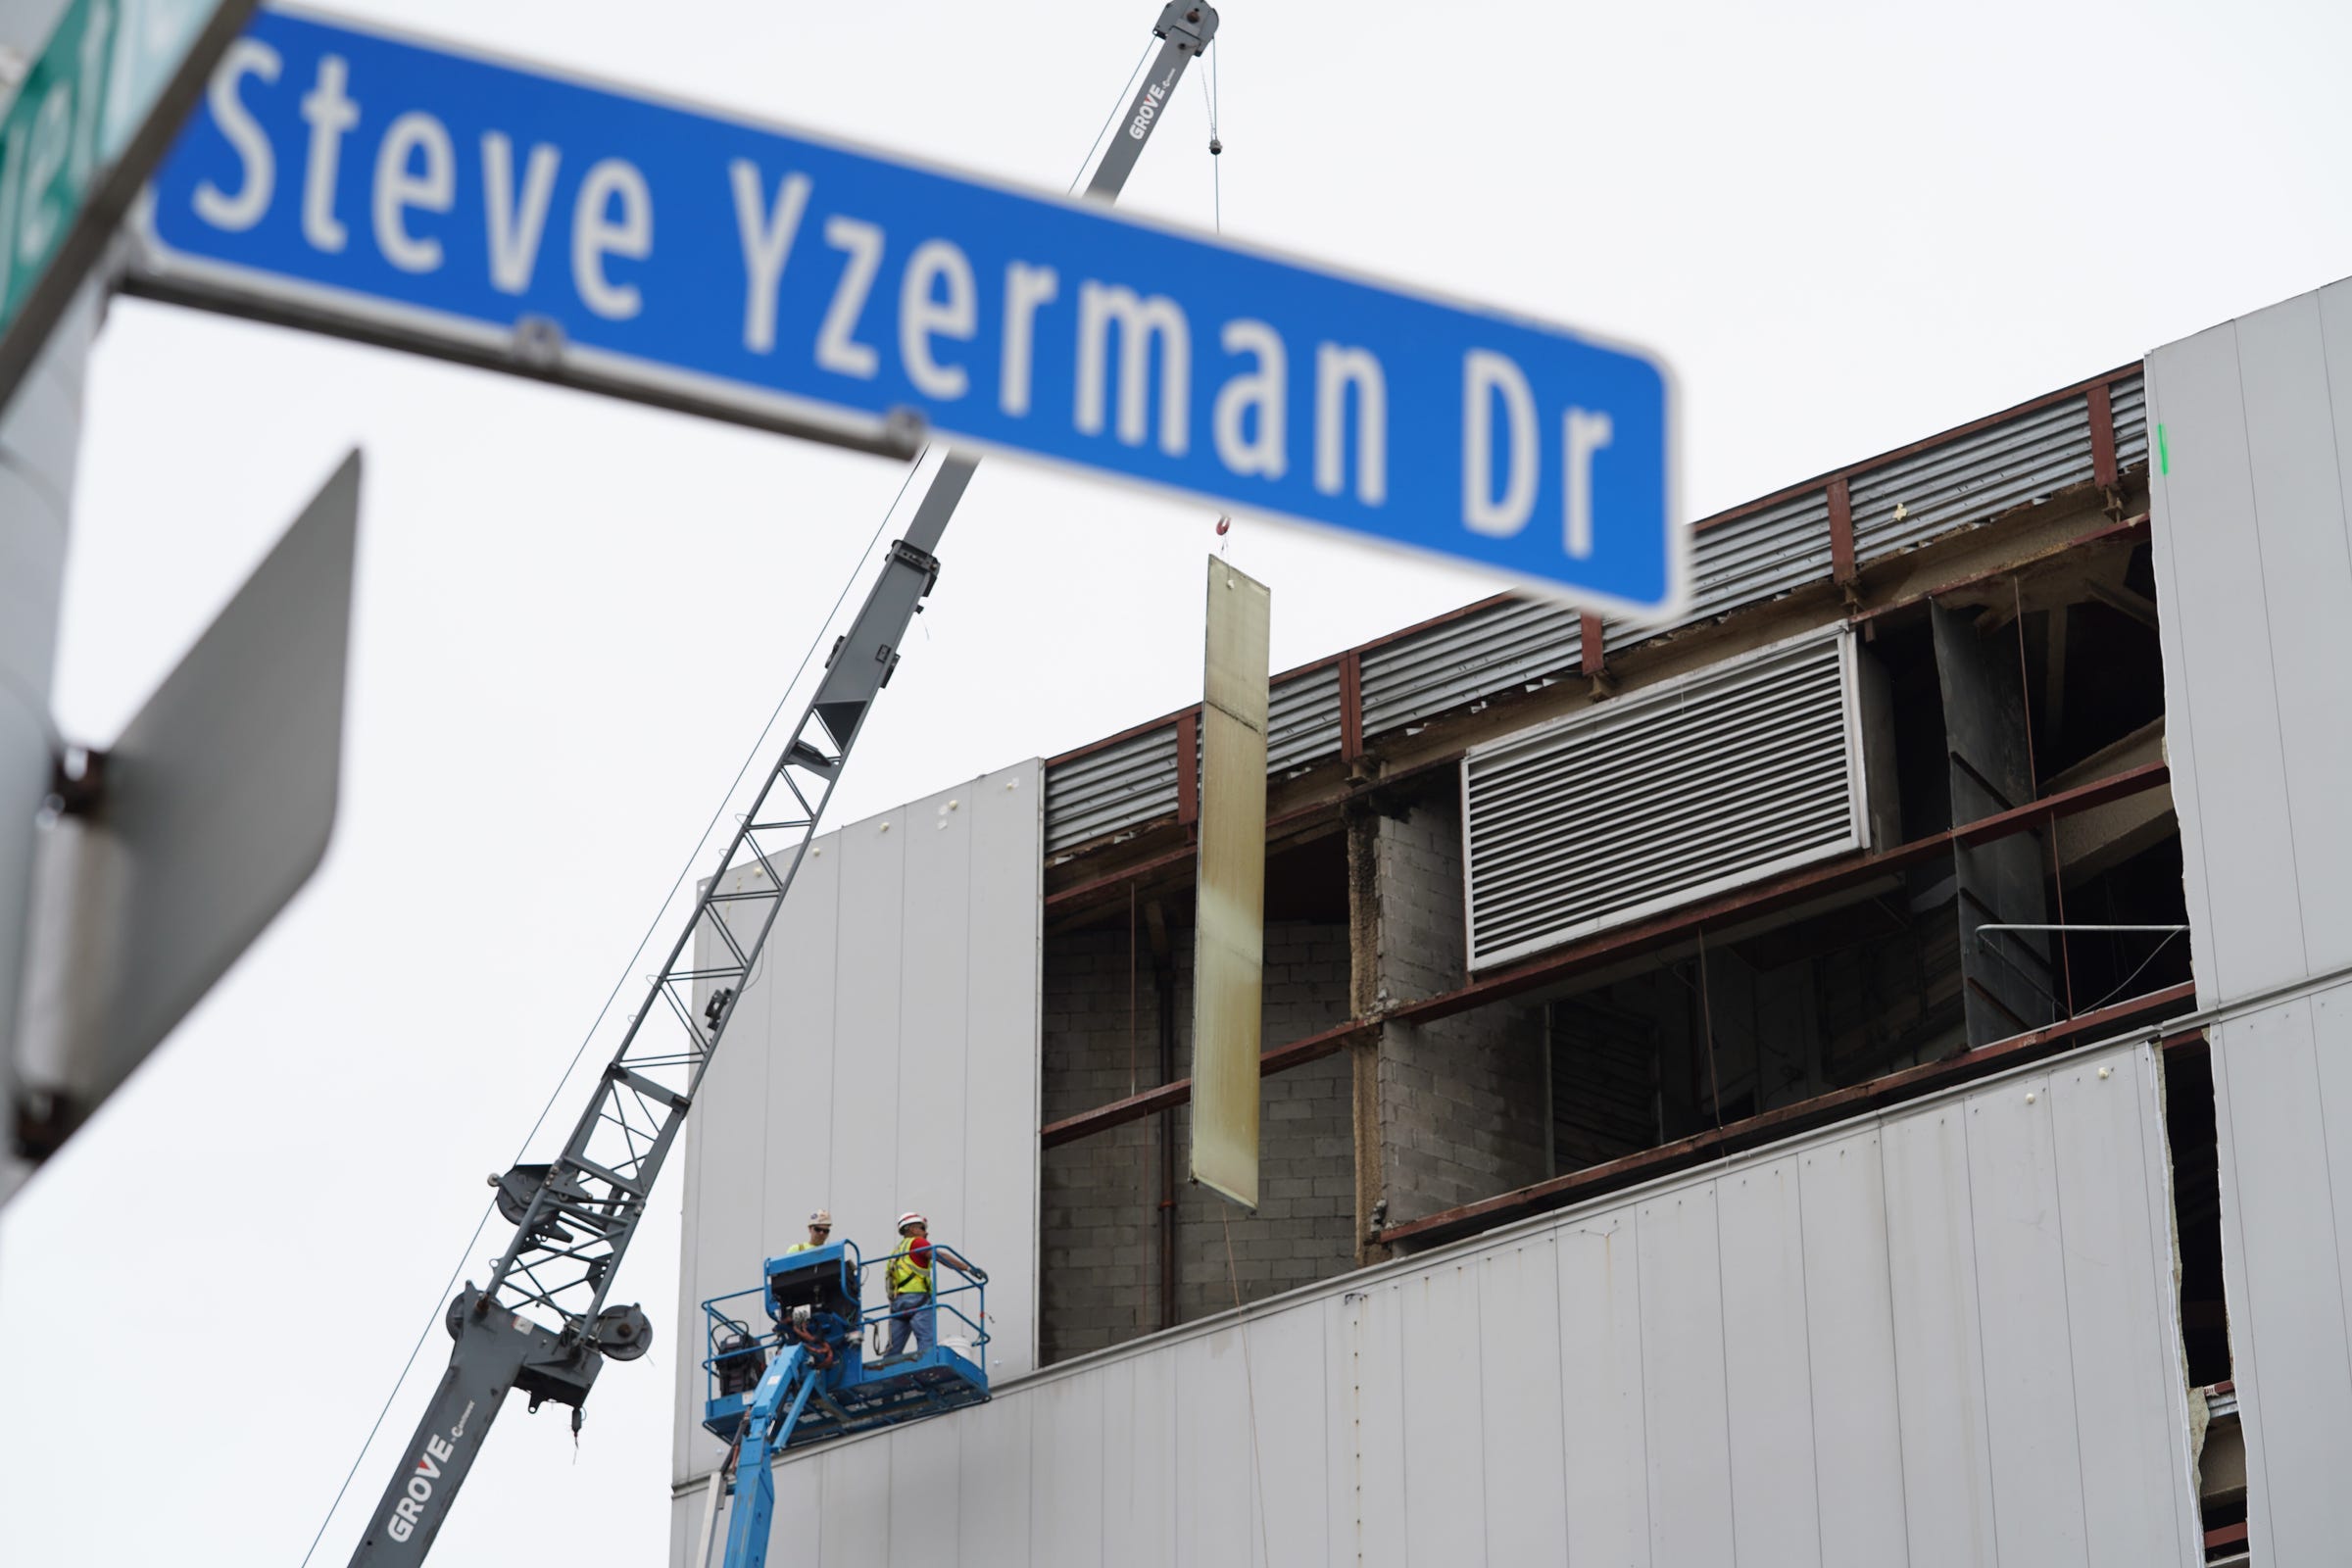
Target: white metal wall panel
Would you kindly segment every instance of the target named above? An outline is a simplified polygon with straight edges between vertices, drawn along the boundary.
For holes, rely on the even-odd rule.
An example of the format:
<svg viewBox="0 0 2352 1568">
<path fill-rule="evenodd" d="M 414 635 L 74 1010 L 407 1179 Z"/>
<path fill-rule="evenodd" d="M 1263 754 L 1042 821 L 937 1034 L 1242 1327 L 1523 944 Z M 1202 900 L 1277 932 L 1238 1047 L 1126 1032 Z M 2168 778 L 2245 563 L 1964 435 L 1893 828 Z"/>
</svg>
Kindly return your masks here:
<svg viewBox="0 0 2352 1568">
<path fill-rule="evenodd" d="M 1993 1483 L 1984 1406 L 1982 1340 L 1978 1320 L 1978 1260 L 1974 1247 L 1965 1103 L 1948 1101 L 1885 1126 L 1882 1136 L 1887 1228 L 1886 1243 L 1911 1568 L 1988 1568 L 1999 1561 L 1994 1533 Z"/>
<path fill-rule="evenodd" d="M 2211 1030 L 2221 1138 L 2226 1294 L 2230 1308 L 2231 1350 L 2248 1459 L 2250 1543 L 2266 1561 L 2286 1565 L 2327 1560 L 2352 1538 L 2352 1494 L 2342 1485 L 2346 1455 L 2352 1455 L 2352 1353 L 2346 1347 L 2347 1295 L 2341 1272 L 2352 1213 L 2335 1200 L 2333 1164 L 2352 1162 L 2352 1113 L 2324 1098 L 2328 1087 L 2352 1093 L 2341 1069 L 2323 1070 L 2352 1054 L 2352 987 L 2327 992 L 2326 1037 L 2315 1028 L 2316 999 L 2300 998 L 2226 1020 Z"/>
<path fill-rule="evenodd" d="M 1567 1539 L 1563 1423 L 1583 1399 L 1570 1400 L 1560 1375 L 1558 1263 L 1552 1238 L 1538 1233 L 1482 1255 L 1478 1278 L 1480 1369 L 1485 1528 L 1488 1561 L 1497 1564 L 1556 1562 Z"/>
<path fill-rule="evenodd" d="M 1169 1568 L 1174 1560 L 1174 1358 L 1158 1357 L 1116 1362 L 1104 1367 L 1102 1427 L 1104 1562 L 1119 1561 L 1141 1568 Z"/>
<path fill-rule="evenodd" d="M 1636 1247 L 1636 1209 L 1630 1206 L 1563 1224 L 1555 1233 L 1558 1264 L 1559 1335 L 1567 1472 L 1568 1557 L 1571 1562 L 1650 1564 L 1648 1445 L 1643 1390 L 1643 1326 Z"/>
<path fill-rule="evenodd" d="M 1250 1384 L 1245 1375 L 1241 1335 L 1229 1328 L 1181 1343 L 1175 1351 L 1177 1390 L 1177 1462 L 1172 1480 L 1176 1493 L 1176 1559 L 1180 1568 L 1236 1568 L 1257 1557 Z"/>
<path fill-rule="evenodd" d="M 2220 1129 L 2223 1242 L 2232 1359 L 2248 1451 L 2249 1542 L 2255 1562 L 2318 1561 L 2352 1538 L 2352 1503 L 2337 1479 L 2352 1456 L 2352 1329 L 2346 1326 L 2352 1252 L 2342 1174 L 2352 1167 L 2352 1082 L 2328 1085 L 2351 1046 L 2328 987 L 2352 962 L 2352 279 L 2158 349 L 2147 361 L 2147 416 L 2154 423 L 2153 540 L 2166 673 L 2168 750 L 2180 823 L 2199 1004 L 2219 1015 L 2211 1031 Z"/>
<path fill-rule="evenodd" d="M 1462 764 L 1468 953 L 1471 968 L 1487 967 L 1865 845 L 1867 807 L 1852 636 L 1841 632 L 1782 645 L 1729 666 L 1693 674 L 1472 751 Z"/>
<path fill-rule="evenodd" d="M 1362 1291 L 1357 1298 L 1351 1396 L 1357 1425 L 1357 1467 L 1360 1485 L 1355 1499 L 1355 1529 L 1364 1568 L 1401 1568 L 1410 1561 L 1406 1548 L 1411 1485 L 1406 1460 L 1401 1285 L 1394 1278 Z"/>
<path fill-rule="evenodd" d="M 2150 405 L 2171 452 L 2154 480 L 2154 547 L 2166 678 L 2167 739 L 2182 834 L 2199 1003 L 2207 1007 L 2310 974 L 2297 900 L 2280 892 L 2297 887 L 2296 821 L 2280 733 L 2278 685 L 2268 628 L 2285 615 L 2340 612 L 2341 598 L 2323 606 L 2299 600 L 2295 584 L 2265 585 L 2235 326 L 2226 324 L 2150 355 Z M 2179 799 L 2183 774 L 2192 779 L 2193 803 Z"/>
<path fill-rule="evenodd" d="M 940 1543 L 959 1534 L 963 1515 L 959 1487 L 932 1490 L 933 1479 L 956 1472 L 958 1436 L 940 1422 L 912 1426 L 889 1437 L 890 1496 L 893 1500 L 887 1568 L 928 1568 L 939 1559 Z M 790 1568 L 791 1558 L 785 1558 L 783 1568 Z"/>
<path fill-rule="evenodd" d="M 2111 1412 L 2107 1425 L 2084 1432 L 2080 1455 L 2088 1561 L 2096 1568 L 2127 1568 L 2142 1562 L 2178 1560 L 2203 1533 L 2195 1514 L 2145 1506 L 2136 1482 L 2171 1461 L 2163 1434 L 2185 1416 L 2185 1407 L 2169 1395 L 2184 1386 L 2180 1350 L 2132 1308 L 2150 1289 L 2149 1260 L 2162 1259 L 2155 1284 L 2171 1289 L 2170 1208 L 2157 1226 L 2145 1194 L 2108 1177 L 2107 1171 L 2140 1169 L 2168 1187 L 2164 1151 L 2147 1147 L 2162 1115 L 2157 1083 L 2140 1074 L 2133 1095 L 2108 1093 L 2116 1066 L 2076 1063 L 2055 1069 L 2048 1077 L 2056 1186 L 2060 1196 L 2073 1394 L 2078 1406 Z"/>
<path fill-rule="evenodd" d="M 841 853 L 820 839 L 804 859 L 766 948 L 768 974 L 746 990 L 736 1029 L 756 1020 L 759 1034 L 736 1034 L 718 1063 L 750 1041 L 765 1042 L 767 1049 L 753 1053 L 764 1063 L 764 1122 L 742 1137 L 712 1131 L 705 1137 L 690 1117 L 689 1134 L 700 1156 L 714 1160 L 731 1181 L 739 1172 L 740 1151 L 760 1150 L 764 1197 L 763 1235 L 789 1243 L 804 1239 L 807 1214 L 833 1201 L 830 1174 L 836 1141 L 835 1059 L 839 1052 L 836 1013 Z M 713 1247 L 704 1253 L 728 1291 L 756 1285 L 757 1263 L 745 1268 L 741 1251 Z M 833 1049 L 794 1049 L 802 1043 L 833 1043 Z M 700 1388 L 692 1394 L 699 1421 Z"/>
<path fill-rule="evenodd" d="M 814 1557 L 818 1568 L 871 1568 L 888 1560 L 892 1523 L 890 1460 L 895 1439 L 886 1439 L 862 1454 L 836 1453 L 822 1456 L 815 1468 L 818 1473 L 817 1518 L 822 1522 Z M 806 1528 L 806 1516 L 797 1522 Z"/>
<path fill-rule="evenodd" d="M 1360 1296 L 1352 1290 L 1326 1296 L 1318 1311 L 1323 1325 L 1322 1350 L 1327 1396 L 1323 1406 L 1324 1449 L 1326 1460 L 1324 1560 L 1328 1568 L 1341 1568 L 1357 1562 L 1364 1550 L 1358 1502 L 1362 1489 L 1360 1407 L 1357 1393 L 1360 1377 Z"/>
<path fill-rule="evenodd" d="M 1725 1367 L 1737 1561 L 1744 1568 L 1817 1568 L 1822 1559 L 1816 1463 L 1798 1155 L 1750 1167 L 1718 1183 Z"/>
<path fill-rule="evenodd" d="M 2323 318 L 2321 296 L 2312 296 L 2248 317 L 2236 325 L 2266 618 L 2259 624 L 2269 643 L 2278 709 L 2278 740 L 2293 836 L 2294 889 L 2308 972 L 2324 972 L 2352 963 L 2352 815 L 2343 806 L 2352 789 L 2352 498 L 2347 497 L 2343 464 L 2352 458 L 2352 446 L 2339 447 L 2339 431 L 2352 415 L 2352 385 L 2331 378 L 2327 328 L 2338 331 L 2336 373 L 2352 369 L 2352 285 L 2337 285 L 2335 321 Z"/>
<path fill-rule="evenodd" d="M 1104 1380 L 1063 1380 L 1041 1387 L 1033 1403 L 1031 1433 L 1031 1561 L 1041 1568 L 1097 1568 L 1113 1555 L 1105 1549 L 1111 1541 L 1103 1506 L 1105 1472 Z"/>
<path fill-rule="evenodd" d="M 1042 769 L 1033 762 L 982 777 L 965 797 L 975 820 L 969 884 L 967 967 L 964 974 L 966 1058 L 962 1075 L 965 1195 L 962 1234 L 968 1238 L 970 1255 L 990 1271 L 991 1367 L 996 1376 L 1015 1376 L 1037 1366 L 1038 1317 L 1039 1153 L 1032 1130 L 1042 1124 L 1042 1083 L 1038 1063 L 1042 1038 Z"/>
<path fill-rule="evenodd" d="M 761 1259 L 802 1239 L 808 1210 L 832 1208 L 837 1234 L 879 1257 L 893 1243 L 893 1221 L 905 1207 L 924 1209 L 938 1238 L 961 1247 L 991 1271 L 992 1371 L 1011 1377 L 1035 1367 L 1043 765 L 1033 760 L 827 834 L 812 844 L 687 1127 L 679 1318 L 662 1327 L 676 1376 L 675 1481 L 710 1473 L 724 1447 L 701 1430 L 704 1299 L 756 1286 Z"/>
<path fill-rule="evenodd" d="M 1987 1426 L 1990 1431 L 1996 1536 L 2000 1560 L 2068 1564 L 2086 1562 L 2080 1459 L 2082 1440 L 2077 1425 L 2069 1348 L 2062 1206 L 2056 1176 L 2047 1078 L 2013 1079 L 1969 1101 L 1967 1121 L 1973 1222 L 1980 1278 L 2003 1281 L 2005 1289 L 1978 1291 Z"/>
<path fill-rule="evenodd" d="M 886 988 L 898 1004 L 895 1093 L 861 1102 L 893 1109 L 888 1119 L 873 1117 L 868 1137 L 896 1152 L 895 1204 L 925 1213 L 935 1235 L 991 1265 L 970 1237 L 972 1211 L 965 1195 L 965 1105 L 970 1073 L 966 1037 L 971 949 L 970 911 L 973 801 L 954 794 L 928 811 L 903 810 L 889 835 L 904 856 L 902 888 L 891 890 L 900 912 L 897 940 L 879 951 L 896 960 L 897 971 Z M 877 1250 L 891 1233 L 887 1229 L 853 1233 Z M 940 1333 L 956 1335 L 961 1326 L 943 1314 Z"/>
<path fill-rule="evenodd" d="M 1481 1401 L 1481 1340 L 1470 1330 L 1480 1319 L 1475 1256 L 1440 1263 L 1400 1283 L 1398 1299 L 1404 1354 L 1402 1370 L 1406 1490 L 1405 1512 L 1407 1561 L 1419 1563 L 1446 1560 L 1477 1562 L 1486 1558 L 1485 1445 L 1467 1440 L 1484 1429 Z"/>
<path fill-rule="evenodd" d="M 963 1534 L 941 1544 L 933 1563 L 980 1568 L 1025 1568 L 1032 1558 L 1032 1400 L 997 1399 L 950 1417 L 957 1443 L 957 1464 L 952 1476 L 947 1471 L 929 1478 L 907 1501 L 918 1507 L 927 1494 L 946 1490 L 952 1483 L 958 1493 Z M 874 1443 L 850 1445 L 838 1457 L 855 1461 Z M 809 1468 L 805 1462 L 779 1469 Z"/>
<path fill-rule="evenodd" d="M 1324 1446 L 1325 1411 L 1332 1395 L 1326 1383 L 1323 1317 L 1318 1311 L 1303 1310 L 1256 1319 L 1250 1329 L 1247 1363 L 1256 1396 L 1252 1508 L 1258 1520 L 1252 1560 L 1263 1568 L 1282 1568 L 1320 1561 L 1325 1553 L 1325 1504 L 1329 1482 L 1329 1456 Z"/>
<path fill-rule="evenodd" d="M 1907 1560 L 1904 1466 L 1887 1244 L 1886 1190 L 1880 1155 L 1880 1134 L 1875 1129 L 1808 1149 L 1797 1154 L 1806 1291 L 1808 1362 L 1817 1486 L 1820 1506 L 1821 1568 L 1872 1568 Z"/>
<path fill-rule="evenodd" d="M 783 1464 L 777 1545 L 821 1536 L 820 1561 L 910 1562 L 908 1530 L 941 1568 L 1077 1562 L 1245 1564 L 1641 1563 L 1662 1568 L 1771 1564 L 2198 1563 L 2169 1237 L 2159 1234 L 2162 1122 L 2152 1046 L 2106 1046 L 1653 1184 L 1646 1189 L 1294 1295 L 1000 1386 L 993 1403 L 916 1427 L 835 1445 Z M 2328 1205 L 2305 1202 L 2302 1231 L 2262 1234 L 2258 1246 L 2314 1247 Z M 2352 1386 L 2310 1396 L 2352 1411 Z M 2300 1102 L 2317 1104 L 2307 1039 Z"/>
<path fill-rule="evenodd" d="M 896 1216 L 901 1210 L 898 1145 L 921 1133 L 903 1126 L 897 1113 L 903 1084 L 901 1067 L 902 963 L 906 926 L 906 850 L 908 822 L 921 808 L 910 806 L 843 827 L 825 851 L 841 860 L 834 992 L 836 1027 L 831 1109 L 838 1122 L 824 1195 L 840 1233 L 879 1256 L 891 1247 Z M 790 1123 L 769 1129 L 770 1145 L 790 1144 Z M 775 1234 L 788 1241 L 799 1239 L 780 1215 Z M 758 1260 L 746 1258 L 745 1283 L 757 1283 Z M 939 1237 L 954 1240 L 944 1215 Z"/>
<path fill-rule="evenodd" d="M 1735 1561 L 1724 1340 L 1725 1302 L 1720 1271 L 1714 1184 L 1699 1183 L 1660 1191 L 1638 1207 L 1636 1235 L 1642 1331 L 1642 1361 L 1652 1558 L 1662 1565 Z"/>
</svg>

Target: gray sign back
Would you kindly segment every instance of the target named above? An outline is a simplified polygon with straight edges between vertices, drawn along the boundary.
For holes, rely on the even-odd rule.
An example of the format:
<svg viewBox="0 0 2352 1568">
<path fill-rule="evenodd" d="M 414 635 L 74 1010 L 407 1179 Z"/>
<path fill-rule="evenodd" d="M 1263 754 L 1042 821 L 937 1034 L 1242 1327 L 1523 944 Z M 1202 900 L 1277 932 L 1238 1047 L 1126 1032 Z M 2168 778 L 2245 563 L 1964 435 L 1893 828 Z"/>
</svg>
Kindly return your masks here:
<svg viewBox="0 0 2352 1568">
<path fill-rule="evenodd" d="M 271 921 L 321 861 L 337 810 L 349 624 L 362 464 L 353 451 L 106 755 L 100 799 L 75 855 L 56 1032 L 42 1053 L 63 1077 L 62 1137 L 126 1078 Z"/>
</svg>

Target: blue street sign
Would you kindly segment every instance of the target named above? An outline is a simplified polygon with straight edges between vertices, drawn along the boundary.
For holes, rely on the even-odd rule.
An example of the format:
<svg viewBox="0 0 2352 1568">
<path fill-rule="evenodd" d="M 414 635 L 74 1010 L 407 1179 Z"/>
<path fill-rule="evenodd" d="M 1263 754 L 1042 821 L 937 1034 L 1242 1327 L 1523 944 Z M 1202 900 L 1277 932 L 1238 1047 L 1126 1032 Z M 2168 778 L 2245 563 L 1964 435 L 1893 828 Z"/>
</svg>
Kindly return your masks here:
<svg viewBox="0 0 2352 1568">
<path fill-rule="evenodd" d="M 480 355 L 503 346 L 589 367 L 607 382 L 679 391 L 872 440 L 893 411 L 908 410 L 956 441 L 1495 567 L 1597 609 L 1670 614 L 1684 593 L 1686 530 L 1675 524 L 1672 382 L 1659 360 L 1554 326 L 1402 291 L 1050 195 L 1026 193 L 719 114 L 690 110 L 293 14 L 264 12 L 232 48 L 153 185 L 154 270 L 279 300 L 315 318 L 355 314 L 390 341 L 445 339 Z"/>
</svg>

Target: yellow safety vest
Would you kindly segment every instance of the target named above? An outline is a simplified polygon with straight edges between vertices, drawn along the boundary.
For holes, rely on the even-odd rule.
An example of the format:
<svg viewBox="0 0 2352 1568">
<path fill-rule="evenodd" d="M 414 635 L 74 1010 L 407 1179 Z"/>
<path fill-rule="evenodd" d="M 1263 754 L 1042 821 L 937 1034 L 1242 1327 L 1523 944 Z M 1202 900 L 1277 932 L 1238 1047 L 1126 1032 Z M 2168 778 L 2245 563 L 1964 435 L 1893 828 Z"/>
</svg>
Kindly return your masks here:
<svg viewBox="0 0 2352 1568">
<path fill-rule="evenodd" d="M 912 1241 L 903 1241 L 899 1249 L 887 1261 L 886 1278 L 888 1294 L 894 1298 L 906 1294 L 929 1294 L 933 1291 L 932 1266 L 917 1265 L 911 1254 Z M 925 1241 L 926 1248 L 933 1245 Z"/>
<path fill-rule="evenodd" d="M 796 1244 L 787 1248 L 783 1255 L 792 1255 L 802 1251 L 815 1250 L 814 1245 L 804 1242 Z"/>
</svg>

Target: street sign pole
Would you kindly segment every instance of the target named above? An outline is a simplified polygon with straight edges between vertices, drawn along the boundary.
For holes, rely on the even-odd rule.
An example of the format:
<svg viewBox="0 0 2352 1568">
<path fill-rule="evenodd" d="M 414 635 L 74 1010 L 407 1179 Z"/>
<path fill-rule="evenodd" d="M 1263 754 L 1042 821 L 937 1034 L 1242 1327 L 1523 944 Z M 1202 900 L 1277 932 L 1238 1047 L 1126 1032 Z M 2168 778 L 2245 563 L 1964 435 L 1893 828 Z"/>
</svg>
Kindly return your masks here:
<svg viewBox="0 0 2352 1568">
<path fill-rule="evenodd" d="M 220 57 L 254 14 L 259 0 L 73 0 L 0 119 L 0 409 L 4 409 L 90 270 L 96 266 L 127 208 L 170 145 Z"/>
</svg>

